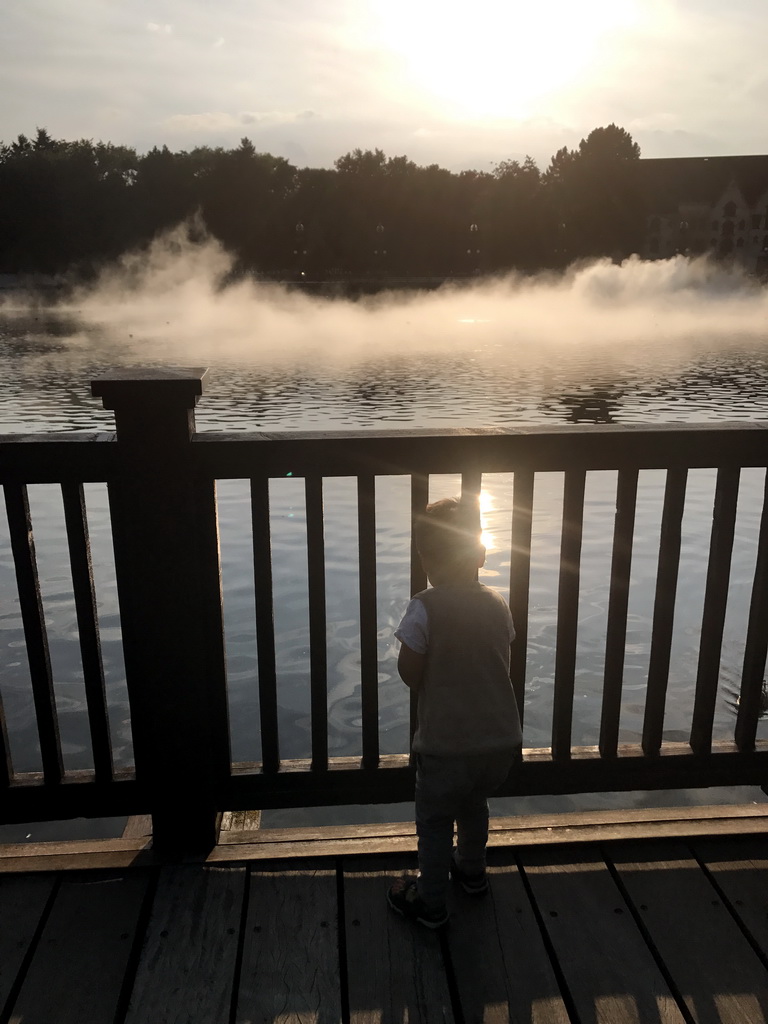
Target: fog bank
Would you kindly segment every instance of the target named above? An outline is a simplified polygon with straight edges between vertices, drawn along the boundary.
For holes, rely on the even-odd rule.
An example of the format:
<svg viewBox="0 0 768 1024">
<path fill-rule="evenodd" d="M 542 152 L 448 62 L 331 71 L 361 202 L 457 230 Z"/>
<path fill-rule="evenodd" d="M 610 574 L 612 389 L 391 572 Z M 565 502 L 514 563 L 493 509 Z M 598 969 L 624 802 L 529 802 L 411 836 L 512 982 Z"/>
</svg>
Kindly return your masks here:
<svg viewBox="0 0 768 1024">
<path fill-rule="evenodd" d="M 93 330 L 140 358 L 187 363 L 245 362 L 282 363 L 314 359 L 348 362 L 391 356 L 473 350 L 479 355 L 541 358 L 542 351 L 610 346 L 611 356 L 621 358 L 621 348 L 655 349 L 669 358 L 672 352 L 689 355 L 691 346 L 762 338 L 768 322 L 768 289 L 734 270 L 700 259 L 677 258 L 650 262 L 631 257 L 619 266 L 606 259 L 578 266 L 561 275 L 545 274 L 533 278 L 514 275 L 445 285 L 436 290 L 387 292 L 363 299 L 324 298 L 249 278 L 232 281 L 233 260 L 214 239 L 201 239 L 195 226 L 183 225 L 157 239 L 148 249 L 126 255 L 88 288 L 80 288 L 61 311 L 71 311 L 88 335 Z"/>
</svg>

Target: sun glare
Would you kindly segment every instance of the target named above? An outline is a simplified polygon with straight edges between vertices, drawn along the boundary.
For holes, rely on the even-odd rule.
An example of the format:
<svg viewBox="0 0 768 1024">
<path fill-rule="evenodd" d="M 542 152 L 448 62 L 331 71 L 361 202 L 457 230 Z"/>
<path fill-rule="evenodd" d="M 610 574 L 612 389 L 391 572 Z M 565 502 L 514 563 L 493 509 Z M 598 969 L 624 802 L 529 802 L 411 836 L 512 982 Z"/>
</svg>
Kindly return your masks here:
<svg viewBox="0 0 768 1024">
<path fill-rule="evenodd" d="M 487 514 L 493 511 L 494 507 L 494 499 L 488 491 L 485 490 L 481 492 L 479 499 L 481 518 L 483 525 L 483 529 L 481 537 L 481 542 L 488 552 L 494 551 L 496 547 L 495 537 L 487 525 Z"/>
<path fill-rule="evenodd" d="M 378 40 L 401 61 L 401 87 L 408 92 L 416 90 L 430 95 L 441 113 L 483 118 L 526 117 L 541 113 L 543 100 L 570 84 L 586 84 L 610 36 L 636 22 L 638 0 L 541 0 L 537 3 L 517 0 L 478 0 L 466 5 L 434 0 L 373 0 Z"/>
</svg>

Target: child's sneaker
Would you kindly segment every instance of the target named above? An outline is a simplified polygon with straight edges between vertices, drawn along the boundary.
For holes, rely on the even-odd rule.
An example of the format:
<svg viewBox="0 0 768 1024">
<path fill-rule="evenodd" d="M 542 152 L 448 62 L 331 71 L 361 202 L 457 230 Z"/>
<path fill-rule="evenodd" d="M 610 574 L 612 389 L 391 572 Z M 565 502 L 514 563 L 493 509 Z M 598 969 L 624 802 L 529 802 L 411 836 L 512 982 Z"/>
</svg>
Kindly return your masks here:
<svg viewBox="0 0 768 1024">
<path fill-rule="evenodd" d="M 485 870 L 478 874 L 469 874 L 461 870 L 458 865 L 455 856 L 451 859 L 450 869 L 450 873 L 453 880 L 460 885 L 465 892 L 471 895 L 483 895 L 488 892 L 489 888 L 487 873 Z"/>
<path fill-rule="evenodd" d="M 415 879 L 403 877 L 390 888 L 387 894 L 388 903 L 393 910 L 405 918 L 419 923 L 431 929 L 436 929 L 445 925 L 449 919 L 447 909 L 432 910 L 428 908 L 419 895 Z"/>
</svg>

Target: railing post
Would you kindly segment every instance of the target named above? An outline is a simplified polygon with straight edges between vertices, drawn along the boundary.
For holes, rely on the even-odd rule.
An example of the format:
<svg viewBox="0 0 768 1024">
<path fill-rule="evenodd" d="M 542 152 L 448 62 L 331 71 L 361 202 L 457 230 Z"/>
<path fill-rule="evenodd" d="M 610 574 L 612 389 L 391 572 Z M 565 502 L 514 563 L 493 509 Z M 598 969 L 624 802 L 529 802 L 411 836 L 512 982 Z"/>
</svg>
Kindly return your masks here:
<svg viewBox="0 0 768 1024">
<path fill-rule="evenodd" d="M 153 843 L 157 850 L 173 854 L 200 852 L 214 845 L 217 834 L 217 791 L 229 773 L 230 762 L 215 481 L 196 474 L 192 457 L 195 408 L 207 370 L 165 368 L 115 371 L 92 382 L 92 390 L 115 415 L 119 456 L 117 469 L 108 486 L 128 692 L 130 704 L 137 782 L 153 821 Z"/>
</svg>

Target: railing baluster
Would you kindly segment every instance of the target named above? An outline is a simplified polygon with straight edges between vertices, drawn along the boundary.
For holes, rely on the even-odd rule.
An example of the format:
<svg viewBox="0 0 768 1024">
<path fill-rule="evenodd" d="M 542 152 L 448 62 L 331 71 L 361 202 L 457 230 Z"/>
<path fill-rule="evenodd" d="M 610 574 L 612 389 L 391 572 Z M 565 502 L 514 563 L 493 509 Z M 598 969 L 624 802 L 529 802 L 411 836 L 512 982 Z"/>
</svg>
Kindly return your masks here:
<svg viewBox="0 0 768 1024">
<path fill-rule="evenodd" d="M 7 788 L 13 778 L 13 768 L 8 737 L 4 710 L 1 695 L 0 696 L 0 789 Z"/>
<path fill-rule="evenodd" d="M 463 498 L 479 499 L 482 487 L 482 472 L 474 469 L 462 472 L 461 481 L 461 493 Z"/>
<path fill-rule="evenodd" d="M 270 514 L 269 507 L 269 481 L 266 476 L 250 479 L 254 577 L 255 609 L 262 767 L 266 773 L 278 772 L 280 764 L 274 620 Z"/>
<path fill-rule="evenodd" d="M 717 693 L 732 551 L 733 547 L 740 472 L 736 466 L 718 469 L 702 624 L 695 697 L 690 742 L 695 753 L 708 753 L 711 749 L 713 722 Z"/>
<path fill-rule="evenodd" d="M 768 470 L 766 470 L 762 512 L 758 538 L 758 549 L 751 597 L 737 716 L 734 737 L 740 751 L 749 751 L 754 749 L 763 692 L 763 684 L 768 652 Z"/>
<path fill-rule="evenodd" d="M 530 470 L 518 470 L 514 475 L 513 510 L 511 534 L 510 581 L 509 601 L 516 633 L 511 652 L 510 673 L 517 700 L 521 723 L 524 719 L 524 699 L 527 653 L 528 619 L 530 580 L 530 564 L 534 475 Z"/>
<path fill-rule="evenodd" d="M 670 658 L 681 543 L 681 526 L 684 510 L 687 479 L 687 468 L 668 469 L 661 526 L 659 556 L 655 595 L 642 745 L 645 756 L 657 755 L 661 747 Z"/>
<path fill-rule="evenodd" d="M 555 760 L 568 758 L 570 754 L 576 653 L 581 549 L 586 475 L 584 469 L 565 472 L 558 608 L 552 737 L 552 755 Z"/>
<path fill-rule="evenodd" d="M 25 485 L 7 482 L 4 487 L 11 546 L 13 555 L 35 707 L 45 783 L 55 784 L 61 782 L 64 773 L 47 636 L 38 575 L 27 490 Z"/>
<path fill-rule="evenodd" d="M 359 599 L 360 605 L 361 685 L 362 737 L 362 763 L 364 768 L 377 768 L 379 761 L 378 653 L 377 618 L 376 535 L 375 500 L 375 478 L 372 474 L 358 477 Z"/>
<path fill-rule="evenodd" d="M 629 588 L 638 481 L 638 470 L 619 470 L 617 485 L 617 496 L 606 640 L 606 647 L 599 747 L 601 757 L 614 757 L 617 753 L 626 641 Z"/>
<path fill-rule="evenodd" d="M 426 588 L 427 584 L 427 578 L 416 547 L 414 524 L 416 516 L 424 511 L 429 499 L 429 475 L 415 474 L 411 478 L 411 527 L 410 570 L 410 591 L 412 595 Z"/>
<path fill-rule="evenodd" d="M 414 527 L 416 516 L 423 511 L 429 500 L 429 476 L 425 474 L 413 474 L 411 478 L 411 539 L 410 562 L 410 591 L 411 595 L 418 593 L 427 587 L 427 578 L 416 547 Z M 409 747 L 417 727 L 417 717 L 418 695 L 415 689 L 410 689 L 410 698 Z"/>
<path fill-rule="evenodd" d="M 77 620 L 95 775 L 97 782 L 109 781 L 114 773 L 104 673 L 101 652 L 98 618 L 86 514 L 84 489 L 82 484 L 75 482 L 65 482 L 61 486 Z"/>
<path fill-rule="evenodd" d="M 307 536 L 309 617 L 311 710 L 312 770 L 327 769 L 328 761 L 327 652 L 327 637 L 323 508 L 323 481 L 321 476 L 312 474 L 305 478 Z"/>
</svg>

